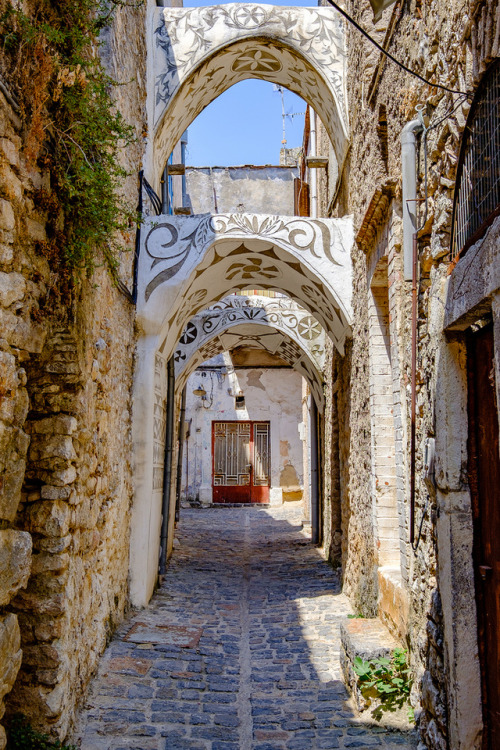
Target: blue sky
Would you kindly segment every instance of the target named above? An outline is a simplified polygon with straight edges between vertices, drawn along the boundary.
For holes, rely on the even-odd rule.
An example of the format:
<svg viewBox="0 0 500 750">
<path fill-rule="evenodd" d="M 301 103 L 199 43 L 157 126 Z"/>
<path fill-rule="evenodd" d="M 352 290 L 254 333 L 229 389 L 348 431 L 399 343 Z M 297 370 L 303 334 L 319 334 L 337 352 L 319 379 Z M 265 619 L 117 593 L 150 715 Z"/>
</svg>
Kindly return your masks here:
<svg viewBox="0 0 500 750">
<path fill-rule="evenodd" d="M 269 82 L 251 79 L 242 82 L 230 88 L 203 111 L 188 129 L 188 148 L 186 161 L 189 166 L 226 166 L 244 164 L 278 164 L 282 138 L 282 108 L 281 95 Z M 302 141 L 303 121 L 303 116 L 285 119 L 287 147 L 301 146 Z M 285 113 L 301 113 L 305 111 L 306 103 L 293 93 L 285 90 Z M 298 2 L 278 1 L 274 5 L 317 6 L 317 0 L 302 0 Z M 217 4 L 207 0 L 184 0 L 184 7 L 194 7 Z"/>
</svg>

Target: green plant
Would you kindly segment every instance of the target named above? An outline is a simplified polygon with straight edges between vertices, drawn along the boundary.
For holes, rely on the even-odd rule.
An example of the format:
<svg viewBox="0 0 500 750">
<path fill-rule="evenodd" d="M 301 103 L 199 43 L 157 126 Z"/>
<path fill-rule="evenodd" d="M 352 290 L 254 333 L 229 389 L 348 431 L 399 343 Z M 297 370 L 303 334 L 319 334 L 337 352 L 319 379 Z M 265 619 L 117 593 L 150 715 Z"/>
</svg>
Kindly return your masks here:
<svg viewBox="0 0 500 750">
<path fill-rule="evenodd" d="M 50 0 L 38 0 L 29 16 L 19 3 L 0 1 L 4 11 L 0 19 L 0 35 L 2 50 L 2 71 L 19 102 L 24 129 L 24 151 L 27 162 L 50 172 L 50 188 L 34 192 L 35 206 L 47 216 L 47 239 L 37 243 L 37 250 L 47 258 L 52 272 L 58 275 L 59 283 L 53 287 L 63 297 L 67 294 L 79 269 L 90 273 L 97 263 L 104 262 L 114 272 L 120 233 L 126 236 L 136 221 L 135 213 L 122 199 L 121 190 L 127 171 L 121 166 L 120 153 L 134 140 L 134 132 L 114 106 L 112 92 L 116 84 L 106 73 L 98 53 L 100 31 L 108 24 L 115 7 L 126 4 L 121 0 L 65 0 L 55 3 Z"/>
<path fill-rule="evenodd" d="M 366 661 L 359 657 L 355 657 L 353 667 L 358 679 L 359 686 L 362 694 L 370 704 L 374 699 L 379 701 L 372 711 L 372 716 L 379 721 L 385 711 L 394 711 L 408 703 L 412 683 L 410 670 L 407 661 L 407 651 L 403 649 L 395 649 L 389 657 L 381 657 Z M 409 706 L 409 716 L 411 721 L 414 713 Z"/>
<path fill-rule="evenodd" d="M 38 732 L 31 727 L 24 716 L 18 715 L 12 718 L 8 731 L 7 750 L 77 750 L 75 745 L 63 745 L 57 740 L 51 740 L 49 736 Z"/>
</svg>

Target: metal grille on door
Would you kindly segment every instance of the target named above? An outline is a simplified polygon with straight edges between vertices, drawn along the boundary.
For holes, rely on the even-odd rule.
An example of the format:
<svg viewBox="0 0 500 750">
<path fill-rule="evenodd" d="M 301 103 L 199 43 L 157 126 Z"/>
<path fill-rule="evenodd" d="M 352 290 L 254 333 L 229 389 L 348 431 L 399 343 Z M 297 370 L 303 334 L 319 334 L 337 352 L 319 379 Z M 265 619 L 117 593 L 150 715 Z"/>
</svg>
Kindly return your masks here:
<svg viewBox="0 0 500 750">
<path fill-rule="evenodd" d="M 254 425 L 254 484 L 259 486 L 268 485 L 270 472 L 269 461 L 269 423 L 259 423 Z"/>
<path fill-rule="evenodd" d="M 250 455 L 251 425 L 247 423 L 215 423 L 214 428 L 215 435 L 214 440 L 214 486 L 245 486 L 250 484 Z"/>
<path fill-rule="evenodd" d="M 213 501 L 217 503 L 266 503 L 269 499 L 270 471 L 270 425 L 266 422 L 241 422 L 213 422 Z"/>
</svg>

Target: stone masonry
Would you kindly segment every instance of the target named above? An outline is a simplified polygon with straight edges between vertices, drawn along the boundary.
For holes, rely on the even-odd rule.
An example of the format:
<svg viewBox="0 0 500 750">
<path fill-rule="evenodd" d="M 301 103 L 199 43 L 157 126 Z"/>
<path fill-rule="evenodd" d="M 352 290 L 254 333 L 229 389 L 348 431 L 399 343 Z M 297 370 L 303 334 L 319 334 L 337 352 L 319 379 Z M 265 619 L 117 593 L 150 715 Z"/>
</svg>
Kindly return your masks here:
<svg viewBox="0 0 500 750">
<path fill-rule="evenodd" d="M 127 603 L 128 549 L 128 512 L 131 499 L 129 422 L 134 333 L 132 304 L 118 291 L 104 267 L 98 267 L 91 278 L 78 280 L 71 307 L 63 309 L 44 304 L 58 280 L 35 244 L 45 241 L 47 213 L 37 202 L 40 189 L 50 193 L 51 177 L 47 170 L 26 161 L 24 124 L 6 86 L 0 94 L 0 678 L 0 719 L 4 712 L 4 698 L 9 715 L 18 711 L 28 714 L 31 724 L 61 737 L 67 734 L 76 704 L 114 627 L 122 619 Z M 143 31 L 144 7 L 117 11 L 111 26 L 105 30 L 101 51 L 109 74 L 124 85 L 115 88 L 116 102 L 126 120 L 133 123 L 138 140 L 123 153 L 123 165 L 131 175 L 123 181 L 123 196 L 135 206 L 137 199 L 137 174 L 143 149 L 145 46 Z M 119 238 L 123 251 L 119 258 L 119 276 L 131 286 L 135 227 Z M 0 727 L 0 747 L 5 747 L 4 730 Z M 127 47 L 115 42 L 126 35 Z M 22 5 L 28 15 L 32 3 Z"/>
<path fill-rule="evenodd" d="M 280 508 L 182 510 L 178 538 L 165 581 L 147 608 L 125 621 L 105 653 L 85 707 L 80 716 L 79 736 L 82 750 L 292 750 L 376 747 L 385 750 L 415 747 L 413 734 L 387 730 L 359 720 L 347 700 L 348 696 L 340 676 L 340 624 L 351 610 L 347 598 L 340 592 L 338 576 L 309 541 L 301 526 L 302 505 L 295 502 Z"/>
</svg>

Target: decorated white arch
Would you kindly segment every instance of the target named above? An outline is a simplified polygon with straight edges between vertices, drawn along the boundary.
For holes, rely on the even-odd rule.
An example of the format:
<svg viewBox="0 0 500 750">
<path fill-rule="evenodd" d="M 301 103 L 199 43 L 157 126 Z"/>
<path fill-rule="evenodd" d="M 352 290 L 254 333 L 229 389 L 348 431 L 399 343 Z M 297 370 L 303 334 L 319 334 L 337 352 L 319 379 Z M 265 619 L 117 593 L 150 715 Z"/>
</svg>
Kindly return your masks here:
<svg viewBox="0 0 500 750">
<path fill-rule="evenodd" d="M 248 288 L 267 289 L 283 292 L 312 315 L 342 354 L 346 337 L 350 335 L 352 274 L 351 253 L 353 234 L 351 218 L 333 219 L 317 219 L 247 214 L 206 214 L 190 216 L 167 216 L 147 217 L 143 225 L 137 277 L 137 323 L 140 334 L 137 345 L 133 408 L 134 470 L 135 488 L 131 537 L 131 600 L 136 605 L 146 604 L 154 589 L 157 577 L 162 504 L 162 438 L 165 428 L 163 380 L 167 361 L 174 355 L 183 331 L 190 320 L 198 313 L 231 294 Z M 314 389 L 316 402 L 321 405 L 321 380 L 314 372 L 315 366 L 289 336 L 285 349 Z"/>
<path fill-rule="evenodd" d="M 327 130 L 339 163 L 343 164 L 348 144 L 348 125 L 346 108 L 344 31 L 342 19 L 333 8 L 284 7 L 260 4 L 243 4 L 239 3 L 196 8 L 157 8 L 153 13 L 150 34 L 154 96 L 152 107 L 155 179 L 157 188 L 160 173 L 170 153 L 184 131 L 205 107 L 232 85 L 249 78 L 263 79 L 286 87 L 306 100 L 319 115 Z"/>
<path fill-rule="evenodd" d="M 352 270 L 350 252 L 353 240 L 351 219 L 314 219 L 246 214 L 207 214 L 188 217 L 149 217 L 144 221 L 138 272 L 137 319 L 145 334 L 160 335 L 162 352 L 167 358 L 171 356 L 186 324 L 197 312 L 233 292 L 249 288 L 273 289 L 291 297 L 315 317 L 342 354 L 345 339 L 350 333 Z"/>
<path fill-rule="evenodd" d="M 315 318 L 291 299 L 233 295 L 201 312 L 188 322 L 183 331 L 174 354 L 176 386 L 182 388 L 190 374 L 203 362 L 221 352 L 230 350 L 237 346 L 244 346 L 263 349 L 283 360 L 299 372 L 307 381 L 320 412 L 324 407 L 323 382 L 323 371 L 325 359 L 325 331 Z"/>
</svg>

